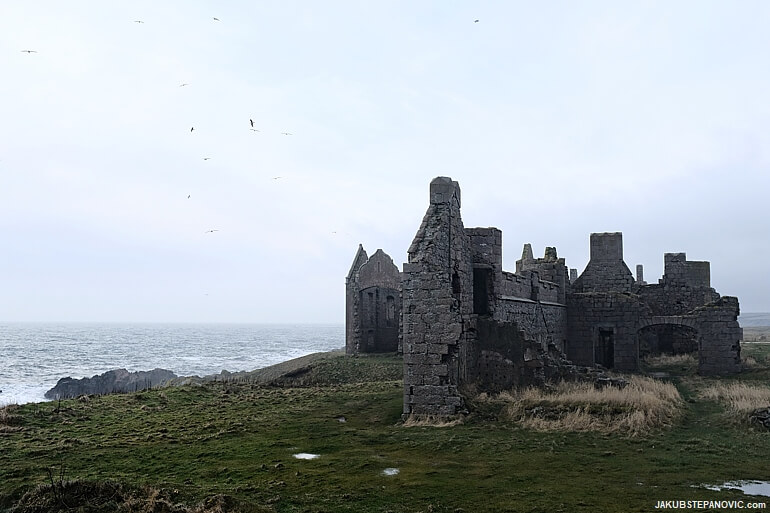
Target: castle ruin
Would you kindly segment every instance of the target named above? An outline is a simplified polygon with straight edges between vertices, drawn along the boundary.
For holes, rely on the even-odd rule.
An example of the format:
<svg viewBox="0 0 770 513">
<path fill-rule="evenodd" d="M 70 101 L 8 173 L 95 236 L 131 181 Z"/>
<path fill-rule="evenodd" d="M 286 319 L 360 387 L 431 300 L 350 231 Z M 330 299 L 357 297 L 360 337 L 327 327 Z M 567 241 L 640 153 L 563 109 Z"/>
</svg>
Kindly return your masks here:
<svg viewBox="0 0 770 513">
<path fill-rule="evenodd" d="M 543 258 L 534 258 L 530 244 L 525 245 L 515 273 L 502 270 L 502 231 L 496 228 L 465 228 L 460 215 L 461 199 L 459 184 L 444 176 L 431 181 L 428 209 L 412 242 L 402 274 L 381 249 L 369 259 L 360 245 L 346 281 L 346 352 L 401 351 L 404 359 L 404 415 L 452 416 L 464 408 L 463 388 L 471 386 L 477 390 L 495 391 L 558 380 L 571 368 L 565 357 L 575 364 L 627 371 L 639 370 L 640 357 L 656 353 L 681 353 L 697 351 L 699 373 L 709 375 L 739 373 L 742 330 L 737 321 L 739 307 L 737 297 L 721 297 L 710 285 L 710 262 L 687 261 L 685 253 L 664 254 L 665 273 L 656 285 L 644 282 L 642 266 L 636 266 L 636 280 L 623 260 L 622 233 L 594 233 L 590 235 L 590 259 L 582 275 L 568 268 L 554 247 L 547 247 Z"/>
</svg>

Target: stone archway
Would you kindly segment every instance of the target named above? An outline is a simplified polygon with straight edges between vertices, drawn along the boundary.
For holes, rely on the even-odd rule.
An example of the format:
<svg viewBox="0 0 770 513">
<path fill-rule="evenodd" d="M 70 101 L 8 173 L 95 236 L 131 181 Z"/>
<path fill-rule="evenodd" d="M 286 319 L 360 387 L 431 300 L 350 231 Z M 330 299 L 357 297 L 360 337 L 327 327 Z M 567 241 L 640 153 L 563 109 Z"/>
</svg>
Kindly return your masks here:
<svg viewBox="0 0 770 513">
<path fill-rule="evenodd" d="M 677 354 L 698 353 L 699 349 L 700 332 L 695 319 L 684 316 L 655 316 L 640 320 L 637 332 L 637 337 L 639 344 L 639 357 L 643 358 L 650 355 L 667 354 Z"/>
</svg>

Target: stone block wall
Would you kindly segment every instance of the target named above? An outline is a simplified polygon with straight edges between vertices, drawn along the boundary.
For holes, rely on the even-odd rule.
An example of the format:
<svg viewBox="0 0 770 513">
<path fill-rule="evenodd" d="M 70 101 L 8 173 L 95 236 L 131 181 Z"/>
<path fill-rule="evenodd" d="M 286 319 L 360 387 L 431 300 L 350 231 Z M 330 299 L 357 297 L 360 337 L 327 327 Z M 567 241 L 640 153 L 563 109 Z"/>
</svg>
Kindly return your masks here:
<svg viewBox="0 0 770 513">
<path fill-rule="evenodd" d="M 516 274 L 508 272 L 502 272 L 503 277 L 501 285 L 499 289 L 499 295 L 518 298 L 532 299 L 532 279 L 530 275 Z"/>
<path fill-rule="evenodd" d="M 696 308 L 713 302 L 719 299 L 720 295 L 713 288 L 692 288 L 681 282 L 672 284 L 668 283 L 661 283 L 642 286 L 635 289 L 635 291 L 651 309 L 654 315 L 684 315 Z"/>
<path fill-rule="evenodd" d="M 517 298 L 500 298 L 494 319 L 506 323 L 514 323 L 525 338 L 538 344 L 542 350 L 547 351 L 550 344 L 554 344 L 559 350 L 563 350 L 567 337 L 566 324 L 567 318 L 566 305 L 554 303 L 542 302 Z"/>
<path fill-rule="evenodd" d="M 564 259 L 557 256 L 557 251 L 555 247 L 546 247 L 544 257 L 540 259 L 534 259 L 532 256 L 531 244 L 525 244 L 521 259 L 516 262 L 516 274 L 522 274 L 527 271 L 533 271 L 538 273 L 538 279 L 542 282 L 549 282 L 555 286 L 547 288 L 555 293 L 542 296 L 542 300 L 557 302 L 563 304 L 566 302 L 566 293 L 568 292 L 570 283 L 569 272 Z"/>
<path fill-rule="evenodd" d="M 611 367 L 619 370 L 632 371 L 638 369 L 638 349 L 637 334 L 640 318 L 649 314 L 639 297 L 632 294 L 616 292 L 594 292 L 590 293 L 574 293 L 567 296 L 567 341 L 566 356 L 576 364 L 590 366 L 598 363 L 606 367 Z"/>
<path fill-rule="evenodd" d="M 361 336 L 360 313 L 360 288 L 358 280 L 358 271 L 363 264 L 368 260 L 368 255 L 360 243 L 346 279 L 346 354 L 352 354 L 357 353 L 360 346 Z"/>
<path fill-rule="evenodd" d="M 622 233 L 618 232 L 611 233 L 591 233 L 590 238 L 590 258 L 585 270 L 572 284 L 571 292 L 631 292 L 634 285 L 634 279 L 629 269 L 623 260 L 622 239 Z"/>
<path fill-rule="evenodd" d="M 403 303 L 404 399 L 404 415 L 435 415 L 446 416 L 455 414 L 463 403 L 457 388 L 460 378 L 460 354 L 467 337 L 464 323 L 472 310 L 472 273 L 470 240 L 464 229 L 460 215 L 460 195 L 458 183 L 440 176 L 432 181 L 430 187 L 430 204 L 416 235 L 408 251 L 408 262 L 403 265 L 404 275 L 402 285 Z"/>
<path fill-rule="evenodd" d="M 737 320 L 739 313 L 739 306 L 737 297 L 725 296 L 714 302 L 695 309 L 691 315 L 695 320 L 699 334 L 699 346 L 698 350 L 699 362 L 699 374 L 708 375 L 720 375 L 737 373 L 741 371 L 740 342 L 743 337 L 743 331 Z"/>
<path fill-rule="evenodd" d="M 399 342 L 399 325 L 402 302 L 400 296 L 401 274 L 389 256 L 379 249 L 369 258 L 360 244 L 346 282 L 346 353 L 351 354 L 374 352 L 389 352 L 398 350 Z"/>
</svg>

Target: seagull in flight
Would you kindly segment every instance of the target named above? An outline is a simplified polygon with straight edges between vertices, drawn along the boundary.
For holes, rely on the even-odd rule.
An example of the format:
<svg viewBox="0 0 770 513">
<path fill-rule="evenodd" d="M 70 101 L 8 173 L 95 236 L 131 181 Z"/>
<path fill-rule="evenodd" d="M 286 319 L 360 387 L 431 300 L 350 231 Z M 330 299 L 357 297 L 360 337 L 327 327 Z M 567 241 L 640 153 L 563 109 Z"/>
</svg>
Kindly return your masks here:
<svg viewBox="0 0 770 513">
<path fill-rule="evenodd" d="M 480 20 L 479 19 L 475 19 L 474 22 L 474 23 L 478 23 Z"/>
<path fill-rule="evenodd" d="M 192 198 L 191 197 L 190 193 L 189 195 L 188 193 L 188 199 Z"/>
<path fill-rule="evenodd" d="M 203 157 L 203 160 L 206 161 L 211 159 L 211 157 Z"/>
<path fill-rule="evenodd" d="M 183 83 L 178 87 L 183 87 L 189 85 L 188 83 Z"/>
<path fill-rule="evenodd" d="M 145 23 L 141 20 L 134 20 L 135 23 L 141 24 Z"/>
<path fill-rule="evenodd" d="M 35 50 L 23 50 L 20 52 L 25 53 L 29 53 L 27 54 L 34 53 L 39 53 Z"/>
<path fill-rule="evenodd" d="M 213 16 L 213 20 L 216 21 L 220 21 L 218 18 L 214 17 Z"/>
<path fill-rule="evenodd" d="M 221 231 L 217 229 L 211 229 L 204 232 L 205 233 L 211 233 Z"/>
<path fill-rule="evenodd" d="M 259 132 L 260 130 L 254 128 L 250 128 L 251 131 Z"/>
<path fill-rule="evenodd" d="M 190 132 L 193 132 L 194 131 L 194 127 L 191 127 Z"/>
<path fill-rule="evenodd" d="M 288 136 L 293 135 L 292 133 L 284 132 L 282 132 L 282 135 L 284 135 Z"/>
</svg>

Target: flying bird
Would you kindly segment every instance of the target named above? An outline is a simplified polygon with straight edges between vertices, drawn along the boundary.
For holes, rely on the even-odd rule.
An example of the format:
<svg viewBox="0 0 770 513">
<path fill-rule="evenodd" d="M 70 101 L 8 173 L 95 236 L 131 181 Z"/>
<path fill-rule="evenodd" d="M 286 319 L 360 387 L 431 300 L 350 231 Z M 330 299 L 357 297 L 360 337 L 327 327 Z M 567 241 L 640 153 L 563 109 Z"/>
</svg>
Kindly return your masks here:
<svg viewBox="0 0 770 513">
<path fill-rule="evenodd" d="M 254 128 L 250 128 L 251 131 L 259 132 L 260 130 Z"/>
<path fill-rule="evenodd" d="M 206 161 L 211 159 L 211 157 L 203 157 L 203 160 Z"/>
<path fill-rule="evenodd" d="M 282 176 L 275 176 L 277 177 L 273 177 L 272 180 L 277 180 L 283 178 Z"/>
<path fill-rule="evenodd" d="M 192 196 L 188 194 L 188 199 L 192 198 L 190 197 Z"/>
<path fill-rule="evenodd" d="M 211 233 L 221 231 L 217 229 L 211 229 L 204 232 L 205 233 Z"/>
<path fill-rule="evenodd" d="M 143 24 L 144 22 L 141 20 L 134 20 L 135 23 Z"/>
<path fill-rule="evenodd" d="M 293 135 L 292 133 L 284 132 L 282 132 L 282 135 L 284 135 L 288 136 Z"/>
<path fill-rule="evenodd" d="M 188 83 L 183 83 L 178 87 L 183 87 L 189 85 Z"/>
<path fill-rule="evenodd" d="M 33 50 L 23 50 L 20 52 L 25 53 L 38 53 L 37 51 Z"/>
<path fill-rule="evenodd" d="M 250 124 L 253 129 L 254 125 L 253 119 L 248 120 L 250 121 Z"/>
<path fill-rule="evenodd" d="M 213 20 L 216 21 L 220 21 L 218 18 L 214 17 L 213 16 Z"/>
<path fill-rule="evenodd" d="M 479 19 L 475 19 L 474 22 L 474 23 L 478 23 L 479 21 Z"/>
<path fill-rule="evenodd" d="M 191 127 L 190 132 L 194 131 L 194 127 Z"/>
</svg>

